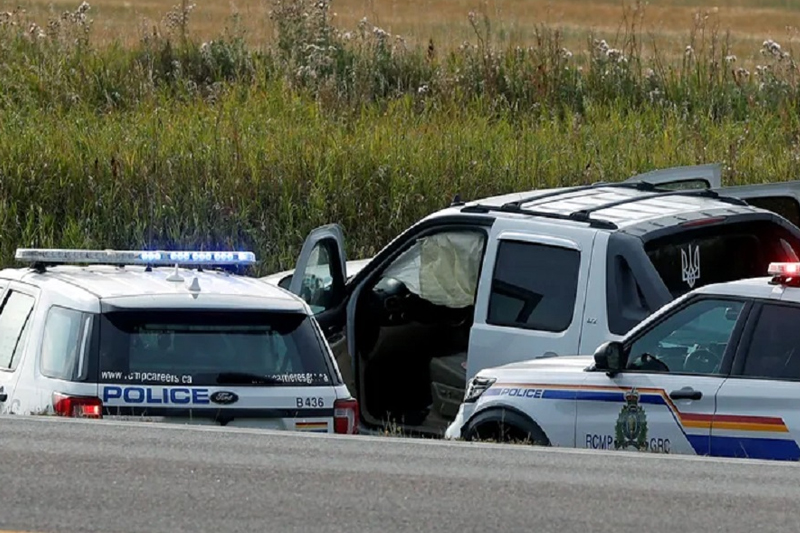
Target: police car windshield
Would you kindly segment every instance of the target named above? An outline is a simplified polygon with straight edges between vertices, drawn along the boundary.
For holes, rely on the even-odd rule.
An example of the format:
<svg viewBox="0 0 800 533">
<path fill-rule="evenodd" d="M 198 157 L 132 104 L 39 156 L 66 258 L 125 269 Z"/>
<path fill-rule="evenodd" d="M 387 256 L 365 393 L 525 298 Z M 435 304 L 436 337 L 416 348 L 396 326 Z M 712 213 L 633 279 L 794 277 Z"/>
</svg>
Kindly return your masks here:
<svg viewBox="0 0 800 533">
<path fill-rule="evenodd" d="M 298 313 L 284 313 L 229 311 L 117 311 L 104 314 L 100 317 L 100 333 L 98 357 L 99 377 L 101 383 L 216 385 L 222 382 L 244 386 L 318 385 L 331 383 L 331 376 L 323 345 L 309 317 Z"/>
</svg>

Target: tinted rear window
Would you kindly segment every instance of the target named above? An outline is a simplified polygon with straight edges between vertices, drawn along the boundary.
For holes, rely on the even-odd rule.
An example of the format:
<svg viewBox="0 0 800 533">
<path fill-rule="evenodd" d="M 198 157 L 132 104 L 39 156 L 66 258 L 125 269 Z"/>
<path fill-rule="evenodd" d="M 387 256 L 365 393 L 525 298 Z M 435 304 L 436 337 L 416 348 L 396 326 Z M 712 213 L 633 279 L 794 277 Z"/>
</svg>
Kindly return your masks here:
<svg viewBox="0 0 800 533">
<path fill-rule="evenodd" d="M 235 373 L 266 377 L 271 382 L 267 385 L 325 385 L 333 382 L 325 347 L 308 316 L 296 313 L 232 312 L 217 313 L 208 311 L 134 312 L 125 311 L 103 314 L 100 319 L 99 361 L 100 381 L 106 383 L 217 385 L 220 375 Z"/>
<path fill-rule="evenodd" d="M 647 254 L 673 297 L 677 297 L 695 288 L 708 284 L 732 281 L 746 278 L 766 276 L 769 263 L 773 261 L 796 261 L 800 250 L 800 239 L 776 223 L 762 220 L 693 228 L 648 242 L 645 246 Z"/>
</svg>

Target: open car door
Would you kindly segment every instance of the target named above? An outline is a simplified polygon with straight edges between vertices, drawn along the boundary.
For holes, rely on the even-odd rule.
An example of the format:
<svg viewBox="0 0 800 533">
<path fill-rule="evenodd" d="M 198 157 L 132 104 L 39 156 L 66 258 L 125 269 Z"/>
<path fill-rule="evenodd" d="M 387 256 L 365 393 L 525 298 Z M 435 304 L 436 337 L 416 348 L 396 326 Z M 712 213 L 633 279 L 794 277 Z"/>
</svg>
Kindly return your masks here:
<svg viewBox="0 0 800 533">
<path fill-rule="evenodd" d="M 311 308 L 317 321 L 333 351 L 343 378 L 351 393 L 355 395 L 355 386 L 353 377 L 351 360 L 348 354 L 345 331 L 346 323 L 346 264 L 344 234 L 340 226 L 335 223 L 316 228 L 310 232 L 303 245 L 289 285 L 289 291 L 301 297 Z"/>
<path fill-rule="evenodd" d="M 701 165 L 674 167 L 656 170 L 631 177 L 624 181 L 624 183 L 631 183 L 644 182 L 664 188 L 676 189 L 721 188 L 721 164 L 706 164 Z"/>
<path fill-rule="evenodd" d="M 739 198 L 754 206 L 772 211 L 784 217 L 795 225 L 800 227 L 800 180 L 726 187 L 722 187 L 716 190 L 723 195 Z"/>
</svg>

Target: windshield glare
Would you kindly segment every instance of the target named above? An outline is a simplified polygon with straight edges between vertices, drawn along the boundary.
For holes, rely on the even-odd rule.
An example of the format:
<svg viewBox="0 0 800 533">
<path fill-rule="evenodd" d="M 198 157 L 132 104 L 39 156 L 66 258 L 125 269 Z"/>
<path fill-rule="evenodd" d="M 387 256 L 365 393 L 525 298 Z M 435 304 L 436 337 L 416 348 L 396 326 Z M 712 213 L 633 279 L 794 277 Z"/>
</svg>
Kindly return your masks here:
<svg viewBox="0 0 800 533">
<path fill-rule="evenodd" d="M 117 311 L 104 314 L 100 319 L 99 363 L 100 382 L 113 382 L 154 384 L 217 385 L 219 376 L 233 373 L 263 376 L 266 380 L 237 380 L 236 385 L 315 385 L 332 383 L 323 345 L 309 317 L 298 313 L 185 311 Z"/>
</svg>

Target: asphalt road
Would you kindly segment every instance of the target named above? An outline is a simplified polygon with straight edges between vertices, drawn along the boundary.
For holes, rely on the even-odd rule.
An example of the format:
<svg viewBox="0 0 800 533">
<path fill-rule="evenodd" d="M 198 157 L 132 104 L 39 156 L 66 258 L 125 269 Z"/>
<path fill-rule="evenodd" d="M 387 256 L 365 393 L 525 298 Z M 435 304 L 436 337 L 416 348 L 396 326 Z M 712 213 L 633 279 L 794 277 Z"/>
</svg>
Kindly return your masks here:
<svg viewBox="0 0 800 533">
<path fill-rule="evenodd" d="M 366 532 L 513 531 L 570 533 L 603 532 L 797 532 L 800 495 L 800 464 L 653 456 L 621 452 L 586 452 L 522 447 L 363 437 L 332 437 L 216 428 L 198 429 L 151 424 L 17 417 L 0 419 L 0 530 L 47 532 L 141 532 L 260 531 Z"/>
</svg>

